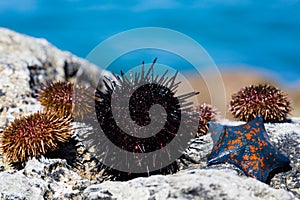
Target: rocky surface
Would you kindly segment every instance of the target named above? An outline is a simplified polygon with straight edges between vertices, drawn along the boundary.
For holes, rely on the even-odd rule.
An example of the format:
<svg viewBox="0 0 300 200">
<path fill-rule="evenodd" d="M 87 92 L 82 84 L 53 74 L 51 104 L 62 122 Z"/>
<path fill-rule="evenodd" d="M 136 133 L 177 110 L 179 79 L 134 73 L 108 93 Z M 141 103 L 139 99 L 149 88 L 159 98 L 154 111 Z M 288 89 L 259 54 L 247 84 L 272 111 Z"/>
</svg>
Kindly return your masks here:
<svg viewBox="0 0 300 200">
<path fill-rule="evenodd" d="M 280 197 L 280 199 L 292 199 L 292 195 L 283 190 L 278 190 L 271 188 L 267 185 L 245 177 L 239 177 L 233 170 L 199 169 L 192 170 L 185 170 L 174 175 L 169 175 L 165 176 L 159 175 L 152 176 L 148 178 L 137 178 L 127 182 L 107 182 L 96 185 L 91 185 L 83 191 L 83 195 L 89 199 L 97 199 L 101 198 L 114 199 L 134 199 L 138 198 L 143 199 L 212 199 L 276 199 Z"/>
<path fill-rule="evenodd" d="M 30 87 L 30 74 L 27 63 L 17 57 L 6 55 L 0 55 L 0 75 L 1 79 L 0 84 L 0 127 L 17 117 L 33 112 L 39 109 L 40 107 L 36 99 L 32 97 L 32 91 Z"/>
<path fill-rule="evenodd" d="M 98 82 L 98 76 L 100 72 L 98 68 L 87 61 L 77 57 L 68 52 L 62 51 L 53 46 L 45 40 L 29 37 L 4 28 L 0 28 L 0 105 L 0 127 L 19 116 L 28 114 L 38 109 L 39 105 L 35 98 L 39 89 L 49 81 L 60 80 L 74 80 L 74 78 L 80 76 L 80 80 L 84 80 L 86 84 L 94 84 Z"/>
<path fill-rule="evenodd" d="M 199 163 L 197 164 L 190 163 L 181 166 L 181 170 L 177 173 L 172 175 L 156 175 L 145 178 L 138 178 L 125 182 L 108 181 L 103 175 L 103 171 L 97 169 L 97 162 L 93 157 L 78 141 L 82 133 L 91 131 L 90 127 L 83 124 L 73 123 L 77 128 L 71 141 L 63 146 L 58 150 L 38 159 L 29 160 L 24 166 L 12 165 L 6 162 L 4 158 L 0 153 L 0 199 L 104 199 L 234 199 L 300 199 L 299 183 L 300 169 L 300 118 L 292 118 L 291 122 L 275 124 L 266 124 L 266 128 L 272 141 L 282 152 L 287 154 L 291 160 L 291 171 L 277 173 L 271 180 L 269 185 L 245 176 L 242 171 L 230 164 L 215 165 L 208 167 L 206 163 L 206 158 L 212 148 L 212 141 L 209 133 L 193 141 L 186 153 Z M 36 39 L 22 35 L 6 29 L 0 29 L 0 132 L 8 122 L 19 116 L 28 114 L 41 108 L 35 97 L 42 84 L 52 80 L 69 80 L 74 78 L 79 67 L 85 69 L 77 73 L 85 74 L 87 83 L 94 81 L 94 77 L 88 75 L 90 71 L 97 71 L 95 66 L 67 52 L 60 51 L 43 39 Z M 232 125 L 237 125 L 243 123 L 221 119 L 220 123 Z"/>
</svg>

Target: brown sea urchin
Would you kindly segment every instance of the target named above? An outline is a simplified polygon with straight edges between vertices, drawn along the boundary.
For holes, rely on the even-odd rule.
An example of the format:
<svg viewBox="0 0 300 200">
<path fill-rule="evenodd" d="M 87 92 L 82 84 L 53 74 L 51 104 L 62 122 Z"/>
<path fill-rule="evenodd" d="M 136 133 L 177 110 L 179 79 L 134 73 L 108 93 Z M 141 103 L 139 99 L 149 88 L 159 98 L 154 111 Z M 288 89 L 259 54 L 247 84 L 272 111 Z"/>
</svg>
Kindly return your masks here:
<svg viewBox="0 0 300 200">
<path fill-rule="evenodd" d="M 199 105 L 196 109 L 196 112 L 199 113 L 198 119 L 199 117 L 199 123 L 197 132 L 196 136 L 198 137 L 202 136 L 206 134 L 208 130 L 208 123 L 209 121 L 213 121 L 213 122 L 217 120 L 219 114 L 216 108 L 209 104 L 204 103 L 204 104 Z"/>
<path fill-rule="evenodd" d="M 72 129 L 70 124 L 71 118 L 70 116 L 62 118 L 57 116 L 54 112 L 46 111 L 48 112 L 39 112 L 26 116 L 16 119 L 12 122 L 2 131 L 1 136 L 1 151 L 9 162 L 24 162 L 30 158 L 39 156 L 44 154 L 49 151 L 53 150 L 57 148 L 59 143 L 63 143 L 69 140 L 72 133 Z"/>
<path fill-rule="evenodd" d="M 75 85 L 70 82 L 60 81 L 57 82 L 53 82 L 48 84 L 38 95 L 38 99 L 44 107 L 48 110 L 52 110 L 58 113 L 62 116 L 66 116 L 71 115 L 75 118 L 83 119 L 86 116 L 88 116 L 87 113 L 94 111 L 94 91 L 90 88 L 79 85 Z"/>
<path fill-rule="evenodd" d="M 264 85 L 260 84 L 258 85 L 253 85 L 243 88 L 232 96 L 229 107 L 229 111 L 233 114 L 235 118 L 239 119 L 239 120 L 248 122 L 260 115 L 263 117 L 264 122 L 280 122 L 286 120 L 289 113 L 292 109 L 290 105 L 290 100 L 284 92 L 277 88 L 273 86 L 269 85 Z"/>
<path fill-rule="evenodd" d="M 46 109 L 47 110 L 52 110 L 58 113 L 63 116 L 67 116 L 72 113 L 72 101 L 73 89 L 74 85 L 70 82 L 59 81 L 57 82 L 52 82 L 42 89 L 42 91 L 38 94 L 38 98 L 37 98 Z"/>
</svg>

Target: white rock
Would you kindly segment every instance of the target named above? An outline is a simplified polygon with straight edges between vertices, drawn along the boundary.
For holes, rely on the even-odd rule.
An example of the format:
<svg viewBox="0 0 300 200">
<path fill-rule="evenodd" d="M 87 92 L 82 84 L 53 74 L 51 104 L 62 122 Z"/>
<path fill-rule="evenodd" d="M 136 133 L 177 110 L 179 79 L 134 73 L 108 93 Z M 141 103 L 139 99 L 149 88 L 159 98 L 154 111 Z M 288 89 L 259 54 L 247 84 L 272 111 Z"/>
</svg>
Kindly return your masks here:
<svg viewBox="0 0 300 200">
<path fill-rule="evenodd" d="M 40 179 L 28 179 L 26 176 L 19 172 L 17 173 L 11 174 L 7 172 L 2 172 L 0 175 L 1 184 L 0 185 L 0 197 L 4 198 L 5 199 L 30 199 L 34 200 L 43 199 L 44 192 L 47 187 L 47 183 L 43 181 Z"/>
<path fill-rule="evenodd" d="M 245 177 L 239 177 L 233 170 L 220 170 L 210 169 L 206 170 L 202 169 L 196 169 L 194 170 L 187 170 L 174 175 L 166 175 L 168 176 L 157 175 L 146 178 L 139 178 L 126 182 L 106 182 L 101 184 L 89 186 L 88 188 L 84 190 L 83 195 L 88 199 L 106 198 L 111 199 L 176 199 L 246 199 L 273 199 L 284 200 L 293 199 L 293 195 L 285 190 L 276 190 L 263 183 L 251 178 Z"/>
<path fill-rule="evenodd" d="M 0 127 L 2 127 L 9 122 L 18 117 L 32 113 L 41 108 L 41 107 L 37 100 L 34 98 L 40 88 L 48 82 L 67 79 L 70 80 L 79 79 L 85 84 L 96 86 L 101 79 L 101 71 L 99 68 L 85 60 L 77 57 L 68 52 L 62 51 L 58 49 L 43 39 L 39 39 L 31 37 L 0 27 Z M 105 71 L 104 74 L 110 76 L 110 73 Z"/>
</svg>

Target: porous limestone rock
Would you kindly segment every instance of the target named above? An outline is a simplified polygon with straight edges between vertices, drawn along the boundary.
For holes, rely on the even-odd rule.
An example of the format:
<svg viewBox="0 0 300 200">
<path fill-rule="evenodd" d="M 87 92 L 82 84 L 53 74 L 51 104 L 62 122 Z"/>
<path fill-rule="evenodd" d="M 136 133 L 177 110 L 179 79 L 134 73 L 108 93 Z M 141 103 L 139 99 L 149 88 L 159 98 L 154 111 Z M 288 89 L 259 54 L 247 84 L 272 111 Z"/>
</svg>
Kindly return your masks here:
<svg viewBox="0 0 300 200">
<path fill-rule="evenodd" d="M 139 178 L 126 182 L 106 182 L 101 184 L 88 186 L 83 192 L 83 194 L 87 199 L 92 200 L 104 198 L 105 199 L 176 199 L 265 199 L 276 199 L 284 200 L 293 199 L 292 194 L 282 189 L 278 190 L 274 189 L 263 183 L 251 178 L 243 177 L 239 177 L 233 170 L 199 169 L 195 169 L 193 170 L 186 170 L 173 175 L 161 176 L 163 175 L 157 175 L 146 178 Z"/>
<path fill-rule="evenodd" d="M 59 50 L 44 39 L 39 39 L 27 36 L 4 28 L 0 28 L 0 128 L 15 118 L 21 116 L 26 115 L 40 109 L 40 105 L 35 98 L 41 87 L 50 81 L 65 80 L 73 80 L 79 76 L 81 77 L 80 80 L 84 80 L 85 84 L 97 84 L 100 79 L 100 74 L 102 73 L 99 68 L 85 60 L 77 57 L 68 52 Z M 103 71 L 104 75 L 110 73 Z"/>
</svg>

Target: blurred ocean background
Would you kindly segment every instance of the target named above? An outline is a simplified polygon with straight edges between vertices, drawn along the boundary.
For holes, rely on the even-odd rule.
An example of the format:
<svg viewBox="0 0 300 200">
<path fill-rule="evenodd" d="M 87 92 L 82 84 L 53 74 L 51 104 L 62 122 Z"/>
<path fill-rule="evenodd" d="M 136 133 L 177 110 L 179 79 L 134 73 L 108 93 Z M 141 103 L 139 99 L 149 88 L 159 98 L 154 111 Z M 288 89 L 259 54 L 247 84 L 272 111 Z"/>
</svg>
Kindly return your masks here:
<svg viewBox="0 0 300 200">
<path fill-rule="evenodd" d="M 191 0 L 153 0 L 149 1 L 135 0 L 126 1 L 120 0 L 111 1 L 81 0 L 0 0 L 0 26 L 12 29 L 16 31 L 36 37 L 45 38 L 59 48 L 73 53 L 84 58 L 98 44 L 113 35 L 123 31 L 135 28 L 148 26 L 169 28 L 183 33 L 193 38 L 203 46 L 221 70 L 232 69 L 248 68 L 254 71 L 264 70 L 276 75 L 283 84 L 294 85 L 300 83 L 300 0 L 292 0 L 255 1 L 241 0 L 205 0 L 201 1 Z M 190 66 L 182 66 L 186 71 Z M 144 58 L 137 58 L 139 63 Z"/>
</svg>

